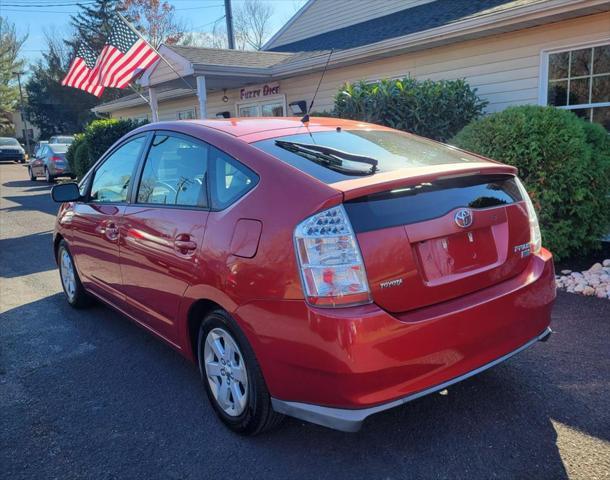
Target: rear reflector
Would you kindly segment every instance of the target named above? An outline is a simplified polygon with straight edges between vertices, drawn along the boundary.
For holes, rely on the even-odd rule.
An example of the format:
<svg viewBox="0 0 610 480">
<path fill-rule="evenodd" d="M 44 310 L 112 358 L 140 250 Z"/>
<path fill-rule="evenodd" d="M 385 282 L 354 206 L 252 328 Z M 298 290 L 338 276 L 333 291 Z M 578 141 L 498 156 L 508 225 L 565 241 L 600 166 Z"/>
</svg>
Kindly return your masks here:
<svg viewBox="0 0 610 480">
<path fill-rule="evenodd" d="M 294 235 L 297 257 L 299 263 L 305 296 L 310 304 L 323 307 L 332 307 L 362 304 L 372 302 L 364 266 L 356 238 L 346 214 L 343 206 L 337 206 L 311 216 L 296 227 Z"/>
</svg>

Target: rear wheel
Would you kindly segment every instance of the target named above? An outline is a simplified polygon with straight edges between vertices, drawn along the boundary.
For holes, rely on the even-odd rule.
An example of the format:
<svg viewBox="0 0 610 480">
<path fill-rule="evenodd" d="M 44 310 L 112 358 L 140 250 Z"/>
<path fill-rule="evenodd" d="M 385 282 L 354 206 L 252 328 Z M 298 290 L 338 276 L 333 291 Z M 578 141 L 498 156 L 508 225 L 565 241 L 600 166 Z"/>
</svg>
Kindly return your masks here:
<svg viewBox="0 0 610 480">
<path fill-rule="evenodd" d="M 61 239 L 59 246 L 57 255 L 62 286 L 67 300 L 70 305 L 76 308 L 82 308 L 91 304 L 91 297 L 86 293 L 76 270 L 72 256 L 65 241 Z"/>
<path fill-rule="evenodd" d="M 50 173 L 47 167 L 45 167 L 44 172 L 45 179 L 47 183 L 53 183 L 54 179 L 54 178 Z"/>
<path fill-rule="evenodd" d="M 33 172 L 32 168 L 30 167 L 28 167 L 28 171 L 29 177 L 31 181 L 36 181 L 37 177 L 36 176 Z"/>
<path fill-rule="evenodd" d="M 198 339 L 198 350 L 199 366 L 206 392 L 213 407 L 223 423 L 235 432 L 246 435 L 255 435 L 272 428 L 279 424 L 284 417 L 272 409 L 270 396 L 257 361 L 247 340 L 231 316 L 223 310 L 216 310 L 205 318 L 200 327 Z"/>
</svg>

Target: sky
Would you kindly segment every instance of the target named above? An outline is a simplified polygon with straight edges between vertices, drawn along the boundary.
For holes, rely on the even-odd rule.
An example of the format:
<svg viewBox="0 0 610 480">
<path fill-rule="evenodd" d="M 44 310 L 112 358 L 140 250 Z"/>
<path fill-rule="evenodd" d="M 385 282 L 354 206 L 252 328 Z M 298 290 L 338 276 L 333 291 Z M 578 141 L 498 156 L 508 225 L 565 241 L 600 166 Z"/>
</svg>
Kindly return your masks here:
<svg viewBox="0 0 610 480">
<path fill-rule="evenodd" d="M 22 49 L 22 57 L 29 62 L 33 62 L 40 58 L 42 50 L 45 46 L 45 32 L 66 38 L 71 30 L 69 24 L 70 15 L 76 13 L 78 0 L 0 0 L 0 15 L 16 25 L 19 34 L 23 35 L 27 34 L 28 38 Z M 189 31 L 198 32 L 210 32 L 215 21 L 224 16 L 224 0 L 167 0 L 175 7 L 177 18 L 182 21 Z M 271 19 L 271 30 L 274 34 L 307 0 L 264 0 L 273 7 L 274 13 Z M 233 8 L 237 7 L 245 0 L 232 0 Z M 89 0 L 80 0 L 86 2 Z"/>
</svg>

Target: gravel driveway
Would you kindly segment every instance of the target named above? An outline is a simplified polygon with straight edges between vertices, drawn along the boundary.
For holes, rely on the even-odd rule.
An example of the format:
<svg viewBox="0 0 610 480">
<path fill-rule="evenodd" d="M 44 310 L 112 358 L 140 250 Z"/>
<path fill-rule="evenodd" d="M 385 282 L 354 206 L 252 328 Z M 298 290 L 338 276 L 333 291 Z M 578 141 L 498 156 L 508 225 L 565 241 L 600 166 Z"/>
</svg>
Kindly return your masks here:
<svg viewBox="0 0 610 480">
<path fill-rule="evenodd" d="M 610 478 L 610 301 L 560 293 L 553 318 L 556 335 L 502 365 L 451 388 L 447 396 L 433 395 L 370 418 L 360 433 L 346 434 L 290 419 L 278 430 L 257 438 L 243 438 L 230 433 L 216 419 L 207 402 L 195 368 L 174 351 L 108 308 L 99 305 L 85 312 L 74 311 L 64 302 L 51 252 L 51 234 L 56 206 L 50 201 L 48 185 L 27 180 L 24 166 L 3 163 L 0 167 L 0 469 L 2 479 L 210 478 L 406 479 L 411 478 L 475 479 L 512 478 L 560 479 L 565 478 L 595 479 Z"/>
</svg>

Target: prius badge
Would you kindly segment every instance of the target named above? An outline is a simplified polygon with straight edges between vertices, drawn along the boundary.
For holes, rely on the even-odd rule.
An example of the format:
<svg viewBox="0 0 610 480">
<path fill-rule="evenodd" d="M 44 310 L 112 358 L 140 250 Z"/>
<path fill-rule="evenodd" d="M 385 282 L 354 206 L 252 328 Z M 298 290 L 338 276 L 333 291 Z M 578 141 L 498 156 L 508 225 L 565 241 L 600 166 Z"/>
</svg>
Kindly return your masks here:
<svg viewBox="0 0 610 480">
<path fill-rule="evenodd" d="M 454 220 L 457 225 L 462 228 L 466 228 L 473 224 L 473 214 L 471 210 L 466 208 L 461 208 L 456 212 L 454 216 Z"/>
</svg>

